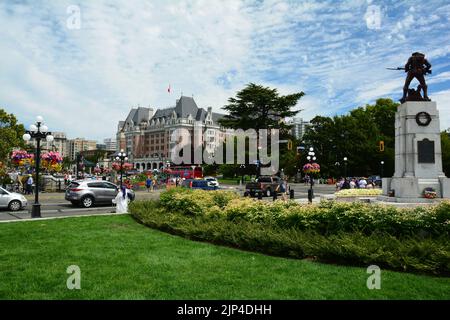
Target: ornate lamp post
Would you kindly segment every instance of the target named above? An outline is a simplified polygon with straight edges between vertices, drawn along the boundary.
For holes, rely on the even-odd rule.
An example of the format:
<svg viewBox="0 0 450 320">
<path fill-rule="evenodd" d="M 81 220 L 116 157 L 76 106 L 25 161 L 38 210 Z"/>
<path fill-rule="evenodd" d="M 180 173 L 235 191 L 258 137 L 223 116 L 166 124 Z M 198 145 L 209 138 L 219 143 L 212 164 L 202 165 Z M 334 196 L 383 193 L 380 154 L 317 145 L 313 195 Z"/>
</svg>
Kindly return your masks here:
<svg viewBox="0 0 450 320">
<path fill-rule="evenodd" d="M 310 182 L 310 188 L 308 191 L 308 199 L 311 204 L 314 197 L 313 188 L 314 181 L 313 180 L 312 171 L 309 172 Z M 308 154 L 307 159 L 311 165 L 317 158 L 315 156 L 314 148 L 312 147 L 310 147 Z"/>
<path fill-rule="evenodd" d="M 244 176 L 245 168 L 246 168 L 245 164 L 241 164 L 239 168 L 240 168 L 241 175 L 241 179 L 240 184 L 243 184 L 244 182 Z"/>
<path fill-rule="evenodd" d="M 122 189 L 123 181 L 123 168 L 124 162 L 128 160 L 127 154 L 125 153 L 123 149 L 122 148 L 118 154 L 115 159 L 118 161 L 120 161 L 120 186 Z"/>
<path fill-rule="evenodd" d="M 44 139 L 49 142 L 53 142 L 54 138 L 48 130 L 48 126 L 44 125 L 43 119 L 41 116 L 37 116 L 35 124 L 30 125 L 29 130 L 23 135 L 23 139 L 28 142 L 32 139 L 36 139 L 35 170 L 36 181 L 35 182 L 35 201 L 32 206 L 31 215 L 32 218 L 37 218 L 41 217 L 41 213 L 39 199 L 39 184 L 40 162 L 41 144 L 41 140 Z"/>
</svg>

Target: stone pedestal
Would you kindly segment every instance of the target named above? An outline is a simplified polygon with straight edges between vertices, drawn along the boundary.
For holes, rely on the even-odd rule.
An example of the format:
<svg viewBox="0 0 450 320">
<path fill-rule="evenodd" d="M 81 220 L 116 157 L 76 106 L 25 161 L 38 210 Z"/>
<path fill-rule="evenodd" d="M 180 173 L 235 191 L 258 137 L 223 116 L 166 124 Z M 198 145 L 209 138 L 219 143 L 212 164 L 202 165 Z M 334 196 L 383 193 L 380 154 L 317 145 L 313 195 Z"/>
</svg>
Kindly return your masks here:
<svg viewBox="0 0 450 320">
<path fill-rule="evenodd" d="M 450 198 L 450 179 L 446 178 L 443 172 L 442 167 L 441 145 L 439 115 L 435 102 L 427 102 L 423 101 L 417 102 L 408 101 L 400 105 L 396 114 L 395 123 L 395 172 L 393 178 L 383 178 L 383 195 L 386 196 L 393 192 L 398 202 L 410 202 L 416 199 L 419 203 L 423 196 L 423 192 L 425 188 L 430 187 L 435 189 L 439 198 Z"/>
</svg>

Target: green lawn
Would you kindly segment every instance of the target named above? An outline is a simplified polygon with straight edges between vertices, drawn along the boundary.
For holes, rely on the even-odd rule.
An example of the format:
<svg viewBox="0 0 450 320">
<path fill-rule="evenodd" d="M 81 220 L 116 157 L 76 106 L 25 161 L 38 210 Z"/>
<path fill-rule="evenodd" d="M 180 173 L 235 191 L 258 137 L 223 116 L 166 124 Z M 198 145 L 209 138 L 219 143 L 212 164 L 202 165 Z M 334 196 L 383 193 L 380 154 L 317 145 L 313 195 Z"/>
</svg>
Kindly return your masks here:
<svg viewBox="0 0 450 320">
<path fill-rule="evenodd" d="M 150 229 L 137 223 L 129 216 L 98 216 L 0 224 L 0 299 L 446 299 L 450 298 L 450 279 L 387 271 L 382 271 L 381 290 L 369 290 L 366 286 L 367 275 L 365 268 L 347 267 L 274 257 L 191 241 Z M 81 268 L 81 290 L 67 290 L 66 285 L 66 267 L 74 264 Z"/>
<path fill-rule="evenodd" d="M 238 185 L 239 183 L 240 177 L 238 177 L 234 179 L 226 178 L 228 179 L 218 179 L 219 184 L 232 185 Z"/>
</svg>

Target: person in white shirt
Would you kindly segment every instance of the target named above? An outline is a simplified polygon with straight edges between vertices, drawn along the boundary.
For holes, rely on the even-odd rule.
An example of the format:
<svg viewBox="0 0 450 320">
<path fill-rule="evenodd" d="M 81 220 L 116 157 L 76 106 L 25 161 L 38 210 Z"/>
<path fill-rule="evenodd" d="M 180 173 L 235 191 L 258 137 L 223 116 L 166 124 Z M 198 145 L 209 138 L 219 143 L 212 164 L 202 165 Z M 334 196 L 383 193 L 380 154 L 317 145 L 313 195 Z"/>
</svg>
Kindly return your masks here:
<svg viewBox="0 0 450 320">
<path fill-rule="evenodd" d="M 367 181 L 363 178 L 361 179 L 360 179 L 359 183 L 359 187 L 362 188 L 366 188 L 367 184 Z"/>
<path fill-rule="evenodd" d="M 124 185 L 122 186 L 119 191 L 115 198 L 111 201 L 115 204 L 116 204 L 116 213 L 127 213 L 128 211 L 128 203 L 129 201 L 128 192 Z"/>
</svg>

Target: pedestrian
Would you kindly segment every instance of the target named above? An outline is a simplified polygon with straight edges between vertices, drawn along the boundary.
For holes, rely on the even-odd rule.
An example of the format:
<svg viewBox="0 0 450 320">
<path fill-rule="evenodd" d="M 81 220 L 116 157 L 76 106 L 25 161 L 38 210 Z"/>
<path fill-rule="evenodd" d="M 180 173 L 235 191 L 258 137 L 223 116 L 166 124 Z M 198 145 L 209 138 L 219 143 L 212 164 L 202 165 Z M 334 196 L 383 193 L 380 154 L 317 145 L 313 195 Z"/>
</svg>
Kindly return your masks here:
<svg viewBox="0 0 450 320">
<path fill-rule="evenodd" d="M 152 186 L 153 182 L 152 180 L 149 175 L 146 180 L 147 193 L 148 192 L 150 192 L 150 188 L 152 192 L 153 190 Z"/>
<path fill-rule="evenodd" d="M 278 187 L 280 193 L 283 201 L 287 201 L 287 192 L 288 188 L 287 185 L 287 181 L 282 179 Z"/>
<path fill-rule="evenodd" d="M 33 194 L 33 190 L 32 185 L 33 187 L 33 182 L 34 182 L 31 173 L 28 177 L 28 178 L 26 182 L 26 194 Z"/>
<path fill-rule="evenodd" d="M 112 201 L 116 206 L 116 213 L 127 213 L 128 211 L 129 194 L 126 187 L 122 186 L 119 190 L 118 194 L 116 196 Z"/>
<path fill-rule="evenodd" d="M 365 178 L 361 178 L 359 182 L 359 188 L 363 188 L 362 189 L 366 188 L 367 184 L 367 182 Z"/>
</svg>

